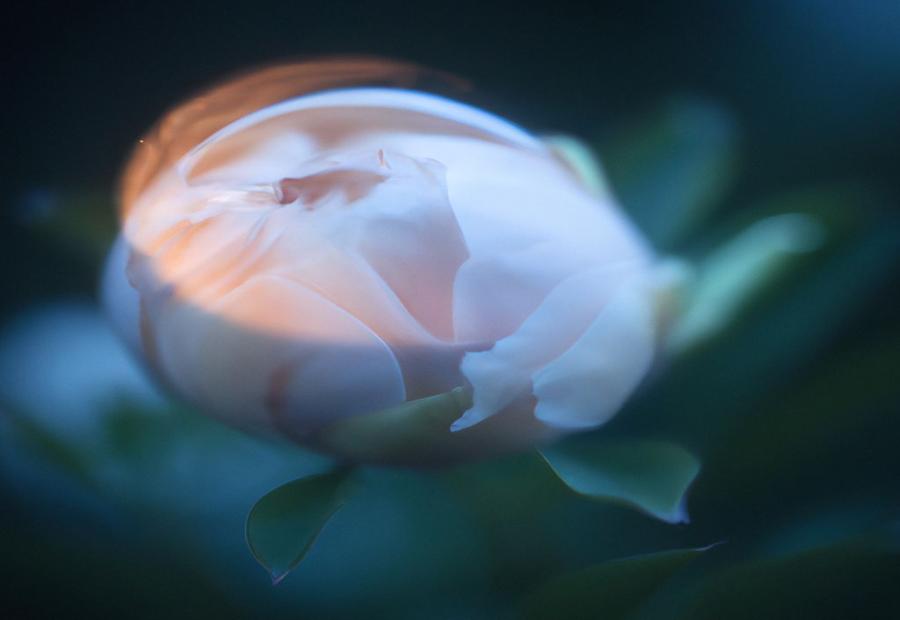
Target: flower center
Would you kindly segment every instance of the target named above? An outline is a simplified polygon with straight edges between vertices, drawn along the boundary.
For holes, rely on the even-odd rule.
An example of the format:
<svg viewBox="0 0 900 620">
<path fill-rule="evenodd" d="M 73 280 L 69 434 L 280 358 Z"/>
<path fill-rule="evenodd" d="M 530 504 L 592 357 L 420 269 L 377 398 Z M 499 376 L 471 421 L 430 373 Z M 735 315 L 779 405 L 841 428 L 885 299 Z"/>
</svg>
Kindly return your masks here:
<svg viewBox="0 0 900 620">
<path fill-rule="evenodd" d="M 314 168 L 325 164 L 326 169 L 313 170 L 303 176 L 282 178 L 276 185 L 275 189 L 278 202 L 283 205 L 296 203 L 308 210 L 314 210 L 335 199 L 344 204 L 352 203 L 364 198 L 389 177 L 391 168 L 383 150 L 379 149 L 375 154 L 368 153 L 364 156 L 356 155 L 342 161 L 331 159 L 314 164 Z"/>
</svg>

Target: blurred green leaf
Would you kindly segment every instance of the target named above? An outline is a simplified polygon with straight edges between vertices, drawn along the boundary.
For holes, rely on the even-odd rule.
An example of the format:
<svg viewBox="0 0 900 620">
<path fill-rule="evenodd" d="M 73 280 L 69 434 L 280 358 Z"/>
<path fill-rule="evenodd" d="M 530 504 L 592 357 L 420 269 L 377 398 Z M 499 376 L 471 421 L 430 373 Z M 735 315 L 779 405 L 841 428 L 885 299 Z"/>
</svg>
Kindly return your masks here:
<svg viewBox="0 0 900 620">
<path fill-rule="evenodd" d="M 661 441 L 630 441 L 626 440 L 598 442 L 591 437 L 565 441 L 541 450 L 541 454 L 563 483 L 575 492 L 593 499 L 612 501 L 634 507 L 662 520 L 672 523 L 686 522 L 688 518 L 685 506 L 685 494 L 700 471 L 700 462 L 691 454 L 678 445 Z"/>
<path fill-rule="evenodd" d="M 744 298 L 726 309 L 728 317 L 711 336 L 725 336 L 722 340 L 729 350 L 710 352 L 722 362 L 739 362 L 740 381 L 746 385 L 754 384 L 746 374 L 749 370 L 774 371 L 796 361 L 834 334 L 842 321 L 865 304 L 870 294 L 896 270 L 900 251 L 900 229 L 895 215 L 879 213 L 883 203 L 879 197 L 857 188 L 814 188 L 786 193 L 755 208 L 755 221 L 734 226 L 739 232 L 702 261 L 716 266 L 722 280 L 749 283 L 749 288 L 737 287 Z M 729 263 L 738 275 L 728 273 Z M 753 259 L 754 247 L 761 257 Z M 745 260 L 728 260 L 745 255 Z"/>
<path fill-rule="evenodd" d="M 816 347 L 838 335 L 852 317 L 871 301 L 873 293 L 890 280 L 900 266 L 900 222 L 896 217 L 876 218 L 847 235 L 826 252 L 811 253 L 803 278 L 789 288 L 783 285 L 773 295 L 782 294 L 777 303 L 769 303 L 752 327 L 745 332 L 756 347 L 745 347 L 747 363 L 776 376 L 788 364 L 801 362 L 816 352 Z"/>
<path fill-rule="evenodd" d="M 180 444 L 194 444 L 202 447 L 204 453 L 209 454 L 222 449 L 234 450 L 233 439 L 242 440 L 244 436 L 208 417 L 174 404 L 152 409 L 125 401 L 120 401 L 106 411 L 103 419 L 104 447 L 112 457 L 135 463 L 144 462 L 151 467 L 158 467 L 160 461 L 168 460 Z M 274 443 L 268 448 L 273 451 L 277 449 Z"/>
<path fill-rule="evenodd" d="M 137 522 L 129 521 L 127 528 L 109 527 L 108 521 L 93 522 L 89 528 L 79 523 L 78 507 L 61 511 L 46 529 L 33 529 L 34 522 L 50 517 L 28 512 L 29 525 L 4 530 L 4 562 L 0 564 L 0 598 L 4 617 L 26 619 L 73 617 L 76 608 L 80 617 L 185 620 L 212 618 L 222 620 L 246 618 L 259 613 L 260 604 L 253 606 L 233 595 L 215 572 L 207 570 L 191 553 L 189 544 L 174 538 L 171 531 L 166 530 L 166 536 L 154 536 Z"/>
<path fill-rule="evenodd" d="M 331 472 L 302 478 L 285 484 L 268 493 L 253 506 L 247 518 L 245 532 L 247 543 L 254 557 L 269 573 L 275 585 L 299 564 L 310 550 L 326 524 L 342 505 L 340 489 L 350 470 L 342 468 Z"/>
<path fill-rule="evenodd" d="M 605 432 L 632 434 L 648 425 L 659 435 L 676 440 L 701 454 L 720 443 L 722 433 L 735 419 L 758 412 L 764 399 L 780 398 L 784 389 L 790 389 L 797 373 L 808 373 L 823 360 L 822 352 L 852 329 L 864 329 L 865 309 L 879 289 L 887 285 L 900 268 L 900 229 L 896 216 L 882 209 L 883 200 L 877 195 L 851 187 L 823 188 L 787 193 L 762 205 L 729 229 L 746 230 L 751 217 L 758 221 L 788 213 L 811 217 L 825 226 L 821 244 L 811 251 L 782 256 L 765 278 L 755 281 L 750 277 L 741 301 L 726 309 L 715 329 L 694 331 L 697 338 L 684 338 L 683 345 L 689 344 L 660 377 L 631 402 L 629 410 L 611 421 Z M 702 311 L 715 315 L 722 311 L 712 308 Z"/>
<path fill-rule="evenodd" d="M 683 98 L 670 101 L 644 122 L 623 129 L 601 149 L 610 182 L 622 204 L 657 247 L 670 251 L 707 218 L 729 190 L 735 175 L 737 152 L 737 135 L 736 124 L 729 114 L 719 107 L 703 100 Z"/>
<path fill-rule="evenodd" d="M 38 422 L 26 414 L 18 412 L 15 408 L 3 405 L 0 409 L 0 416 L 4 417 L 9 421 L 14 432 L 38 455 L 46 461 L 77 478 L 81 482 L 90 486 L 94 484 L 92 473 L 92 463 L 89 455 L 67 442 L 59 438 L 53 433 L 45 428 Z"/>
<path fill-rule="evenodd" d="M 63 192 L 48 191 L 36 192 L 25 199 L 25 218 L 37 231 L 63 243 L 74 249 L 87 255 L 96 260 L 102 260 L 114 240 L 118 228 L 117 221 L 117 213 L 112 197 L 105 191 L 80 190 Z"/>
<path fill-rule="evenodd" d="M 525 617 L 535 620 L 564 618 L 568 620 L 584 619 L 589 620 L 611 620 L 631 618 L 650 597 L 671 577 L 706 549 L 683 549 L 637 556 L 610 561 L 557 577 L 544 584 L 533 594 L 527 598 L 524 605 Z"/>
<path fill-rule="evenodd" d="M 383 411 L 340 421 L 324 429 L 317 437 L 318 444 L 362 462 L 377 462 L 389 455 L 394 459 L 418 460 L 427 462 L 435 460 L 446 450 L 448 456 L 454 452 L 453 445 L 467 439 L 463 434 L 450 434 L 448 430 L 453 421 L 459 418 L 465 410 L 471 407 L 471 392 L 464 388 L 457 388 L 446 393 L 407 402 Z"/>
<path fill-rule="evenodd" d="M 545 142 L 555 154 L 567 164 L 582 183 L 595 195 L 603 196 L 609 192 L 600 162 L 590 147 L 579 139 L 566 135 L 552 135 L 543 137 Z"/>
<path fill-rule="evenodd" d="M 742 497 L 730 497 L 730 505 L 757 501 L 781 489 L 794 496 L 814 492 L 816 488 L 805 480 L 820 481 L 827 493 L 834 493 L 834 486 L 842 476 L 847 476 L 857 491 L 878 485 L 883 477 L 888 488 L 894 487 L 897 456 L 891 445 L 900 419 L 897 409 L 900 391 L 900 331 L 892 334 L 879 334 L 863 346 L 843 354 L 807 380 L 793 385 L 791 390 L 760 409 L 751 417 L 736 421 L 723 436 L 717 447 L 707 453 L 710 475 L 704 482 L 711 487 L 705 493 L 720 496 L 735 485 L 742 489 Z"/>
<path fill-rule="evenodd" d="M 699 588 L 685 593 L 689 599 L 686 610 L 680 617 L 686 620 L 720 619 L 739 620 L 814 618 L 818 619 L 875 618 L 900 618 L 900 593 L 895 586 L 900 576 L 900 556 L 895 549 L 869 542 L 857 541 L 780 557 L 753 561 L 711 574 Z"/>
<path fill-rule="evenodd" d="M 803 213 L 784 213 L 758 220 L 722 245 L 699 263 L 694 280 L 685 295 L 685 302 L 671 328 L 667 343 L 671 352 L 677 354 L 714 335 L 725 327 L 754 296 L 780 275 L 797 256 L 817 249 L 823 243 L 826 228 L 816 219 Z"/>
</svg>

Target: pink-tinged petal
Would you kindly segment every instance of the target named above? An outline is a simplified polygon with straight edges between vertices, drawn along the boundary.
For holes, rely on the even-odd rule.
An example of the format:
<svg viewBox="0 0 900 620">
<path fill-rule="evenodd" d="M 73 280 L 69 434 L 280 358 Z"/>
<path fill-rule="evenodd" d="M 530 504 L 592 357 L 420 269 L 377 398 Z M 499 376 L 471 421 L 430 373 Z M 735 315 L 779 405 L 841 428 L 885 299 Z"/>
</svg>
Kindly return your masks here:
<svg viewBox="0 0 900 620">
<path fill-rule="evenodd" d="M 379 150 L 333 157 L 307 166 L 305 176 L 290 180 L 288 197 L 297 201 L 273 213 L 265 228 L 278 230 L 281 236 L 266 261 L 272 270 L 313 289 L 363 322 L 391 346 L 404 372 L 410 398 L 422 397 L 457 387 L 461 379 L 458 366 L 464 349 L 454 343 L 453 304 L 455 275 L 469 255 L 446 195 L 442 167 L 434 162 L 417 160 Z M 323 184 L 322 175 L 331 176 Z"/>
<path fill-rule="evenodd" d="M 453 341 L 453 285 L 458 269 L 468 257 L 466 245 L 447 197 L 443 166 L 431 160 L 419 160 L 380 150 L 364 154 L 365 161 L 376 170 L 359 169 L 359 173 L 380 174 L 384 181 L 371 186 L 365 194 L 350 202 L 324 212 L 320 225 L 325 236 L 344 251 L 361 256 L 395 294 L 412 316 L 436 338 L 446 341 Z"/>
<path fill-rule="evenodd" d="M 602 310 L 578 341 L 560 356 L 533 374 L 533 390 L 537 400 L 535 416 L 550 426 L 562 429 L 581 429 L 595 427 L 606 422 L 617 412 L 644 377 L 653 360 L 655 345 L 654 311 L 651 297 L 645 288 L 640 286 L 625 286 Z"/>
<path fill-rule="evenodd" d="M 192 183 L 209 183 L 219 181 L 256 183 L 276 180 L 287 175 L 286 167 L 322 152 L 351 148 L 354 141 L 371 134 L 459 135 L 544 152 L 542 143 L 518 127 L 494 115 L 467 105 L 434 95 L 398 89 L 360 88 L 330 91 L 288 100 L 264 108 L 235 121 L 215 133 L 185 155 L 179 166 L 180 176 Z M 292 159 L 277 155 L 286 149 L 292 149 Z"/>
<path fill-rule="evenodd" d="M 278 430 L 298 439 L 329 420 L 370 412 L 402 402 L 406 397 L 401 371 L 390 349 L 366 325 L 311 290 L 284 278 L 266 275 L 255 277 L 233 290 L 211 308 L 200 308 L 176 297 L 159 307 L 152 321 L 159 365 L 167 379 L 189 398 L 232 424 L 259 431 Z"/>
<path fill-rule="evenodd" d="M 314 92 L 335 89 L 346 89 L 371 84 L 402 86 L 412 84 L 417 78 L 433 73 L 411 64 L 368 57 L 335 57 L 309 61 L 278 65 L 264 68 L 220 84 L 170 110 L 144 138 L 134 153 L 124 176 L 121 197 L 126 214 L 135 199 L 152 183 L 156 176 L 172 165 L 191 149 L 208 137 L 236 120 L 276 103 Z"/>
</svg>

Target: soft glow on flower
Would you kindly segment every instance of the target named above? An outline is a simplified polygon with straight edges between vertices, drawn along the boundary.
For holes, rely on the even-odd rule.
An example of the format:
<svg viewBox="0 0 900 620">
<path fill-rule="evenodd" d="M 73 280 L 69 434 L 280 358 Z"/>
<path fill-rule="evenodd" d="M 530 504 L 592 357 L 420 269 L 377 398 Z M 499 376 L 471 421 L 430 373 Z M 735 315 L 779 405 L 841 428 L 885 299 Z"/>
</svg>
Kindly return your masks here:
<svg viewBox="0 0 900 620">
<path fill-rule="evenodd" d="M 280 433 L 315 447 L 320 433 L 338 420 L 365 415 L 464 386 L 472 390 L 473 406 L 443 432 L 461 457 L 527 445 L 572 430 L 598 426 L 614 415 L 651 365 L 656 339 L 652 252 L 596 183 L 588 187 L 538 139 L 497 116 L 448 99 L 407 89 L 349 85 L 413 72 L 409 66 L 371 61 L 329 62 L 272 68 L 219 88 L 173 111 L 141 145 L 123 180 L 123 233 L 108 262 L 104 287 L 107 304 L 121 331 L 168 385 L 207 412 L 248 430 Z M 386 449 L 382 461 L 405 460 Z"/>
</svg>

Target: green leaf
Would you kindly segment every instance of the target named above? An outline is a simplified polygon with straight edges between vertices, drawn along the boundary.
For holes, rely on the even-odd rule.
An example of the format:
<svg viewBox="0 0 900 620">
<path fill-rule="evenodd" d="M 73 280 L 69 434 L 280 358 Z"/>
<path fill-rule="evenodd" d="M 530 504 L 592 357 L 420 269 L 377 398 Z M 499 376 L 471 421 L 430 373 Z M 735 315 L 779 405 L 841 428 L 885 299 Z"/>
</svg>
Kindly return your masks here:
<svg viewBox="0 0 900 620">
<path fill-rule="evenodd" d="M 423 463 L 440 461 L 459 452 L 459 444 L 467 442 L 468 436 L 462 433 L 449 433 L 450 425 L 471 406 L 471 392 L 464 388 L 457 388 L 446 393 L 411 401 L 377 413 L 354 417 L 340 421 L 324 429 L 316 438 L 317 443 L 330 451 L 359 462 L 404 462 Z"/>
<path fill-rule="evenodd" d="M 527 598 L 524 606 L 525 616 L 532 620 L 565 618 L 569 620 L 583 619 L 593 620 L 597 619 L 610 620 L 629 618 L 673 575 L 707 548 L 666 551 L 614 560 L 554 578 L 540 587 L 534 594 Z"/>
<path fill-rule="evenodd" d="M 609 190 L 600 162 L 590 147 L 576 138 L 566 135 L 552 135 L 544 137 L 544 141 L 551 150 L 568 165 L 577 178 L 595 195 L 602 196 L 608 194 Z"/>
<path fill-rule="evenodd" d="M 851 329 L 862 328 L 874 294 L 890 284 L 900 270 L 900 229 L 897 216 L 886 209 L 883 197 L 849 185 L 793 191 L 765 201 L 727 226 L 731 230 L 747 230 L 749 220 L 790 214 L 813 218 L 825 228 L 820 247 L 810 251 L 782 255 L 762 280 L 749 279 L 747 288 L 741 287 L 740 301 L 721 311 L 724 320 L 711 322 L 709 330 L 680 327 L 682 341 L 671 348 L 681 355 L 631 403 L 628 415 L 618 415 L 611 423 L 615 432 L 629 434 L 651 426 L 658 435 L 687 443 L 704 455 L 721 445 L 721 434 L 736 420 L 766 409 L 765 399 L 780 400 L 793 374 L 810 372 L 827 358 L 822 351 Z M 721 310 L 708 308 L 704 311 L 717 315 Z M 687 308 L 698 303 L 687 298 Z"/>
<path fill-rule="evenodd" d="M 670 352 L 677 354 L 708 339 L 724 329 L 743 307 L 794 262 L 796 258 L 819 248 L 826 236 L 825 227 L 816 219 L 803 213 L 784 213 L 761 219 L 744 229 L 708 256 L 698 265 L 695 278 L 685 295 L 685 303 L 669 332 L 667 343 Z"/>
<path fill-rule="evenodd" d="M 18 410 L 14 407 L 4 404 L 0 408 L 0 417 L 4 418 L 10 422 L 12 429 L 22 441 L 26 444 L 37 454 L 52 465 L 72 475 L 87 486 L 94 486 L 95 482 L 92 472 L 93 466 L 88 454 L 57 436 L 38 422 L 31 416 Z"/>
<path fill-rule="evenodd" d="M 591 438 L 579 438 L 542 449 L 540 453 L 563 483 L 576 493 L 593 499 L 610 501 L 631 506 L 669 523 L 688 522 L 685 505 L 685 494 L 700 471 L 700 464 L 697 458 L 676 444 L 660 441 L 610 441 L 599 443 Z"/>
<path fill-rule="evenodd" d="M 36 231 L 62 243 L 97 260 L 102 260 L 114 239 L 118 228 L 114 200 L 106 191 L 88 190 L 62 192 L 36 192 L 26 198 L 25 215 L 28 222 Z"/>
<path fill-rule="evenodd" d="M 754 415 L 735 421 L 721 436 L 715 447 L 704 454 L 711 475 L 705 479 L 704 492 L 713 496 L 740 487 L 741 495 L 729 497 L 728 505 L 744 507 L 758 506 L 778 492 L 799 496 L 816 492 L 816 487 L 809 480 L 829 481 L 820 492 L 829 493 L 839 476 L 858 477 L 854 485 L 858 492 L 882 485 L 889 490 L 895 487 L 896 452 L 893 448 L 897 431 L 900 384 L 897 379 L 900 366 L 900 330 L 890 333 L 878 332 L 866 342 L 823 361 L 820 369 L 802 381 L 794 381 L 787 393 L 778 393 L 756 410 Z"/>
<path fill-rule="evenodd" d="M 310 550 L 326 524 L 343 504 L 340 494 L 340 489 L 350 470 L 340 469 L 331 472 L 298 479 L 281 486 L 262 497 L 251 509 L 246 522 L 245 534 L 247 543 L 254 557 L 269 573 L 275 585 L 299 564 Z"/>
<path fill-rule="evenodd" d="M 737 133 L 734 120 L 721 108 L 708 102 L 695 99 L 677 99 L 671 101 L 643 123 L 623 129 L 601 150 L 610 182 L 622 204 L 657 247 L 669 250 L 685 238 L 704 221 L 721 201 L 733 181 L 737 156 Z"/>
<path fill-rule="evenodd" d="M 687 603 L 684 613 L 678 616 L 686 620 L 721 619 L 737 620 L 814 618 L 819 619 L 837 619 L 867 617 L 897 618 L 900 613 L 900 594 L 896 586 L 900 573 L 900 556 L 895 548 L 869 541 L 854 541 L 775 558 L 756 560 L 712 573 L 699 588 L 684 592 Z M 865 612 L 880 611 L 875 617 Z M 670 612 L 666 617 L 677 617 Z"/>
</svg>

